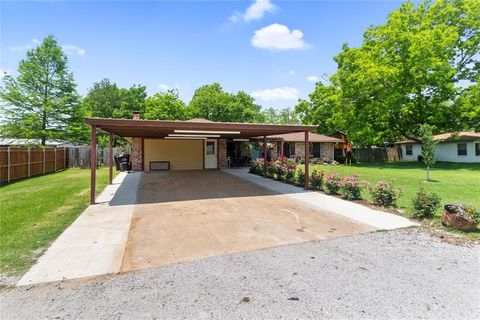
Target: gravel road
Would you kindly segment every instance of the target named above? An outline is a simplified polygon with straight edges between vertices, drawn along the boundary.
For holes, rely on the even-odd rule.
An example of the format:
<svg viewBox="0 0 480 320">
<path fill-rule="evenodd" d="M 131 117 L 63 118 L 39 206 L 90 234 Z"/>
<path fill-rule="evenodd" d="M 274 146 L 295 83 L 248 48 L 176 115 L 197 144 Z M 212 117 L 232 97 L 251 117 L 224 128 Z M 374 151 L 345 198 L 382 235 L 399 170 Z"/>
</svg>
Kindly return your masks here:
<svg viewBox="0 0 480 320">
<path fill-rule="evenodd" d="M 300 319 L 320 318 L 329 319 L 413 319 L 480 319 L 480 276 L 480 246 L 468 247 L 447 244 L 418 230 L 410 229 L 366 234 L 228 255 L 101 278 L 17 288 L 4 288 L 1 292 L 1 319 L 263 319 L 267 318 Z"/>
</svg>

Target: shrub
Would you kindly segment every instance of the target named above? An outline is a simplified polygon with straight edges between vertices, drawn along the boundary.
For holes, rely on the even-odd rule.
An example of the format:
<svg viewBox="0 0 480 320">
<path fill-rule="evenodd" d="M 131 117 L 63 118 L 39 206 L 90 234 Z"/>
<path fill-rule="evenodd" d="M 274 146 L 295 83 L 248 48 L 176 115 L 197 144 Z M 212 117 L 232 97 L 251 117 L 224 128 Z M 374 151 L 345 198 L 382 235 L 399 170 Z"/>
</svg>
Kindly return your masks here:
<svg viewBox="0 0 480 320">
<path fill-rule="evenodd" d="M 295 174 L 297 167 L 297 165 L 293 159 L 288 159 L 284 162 L 283 171 L 283 177 L 282 175 L 283 181 L 284 181 L 288 183 L 295 183 Z"/>
<path fill-rule="evenodd" d="M 328 194 L 333 194 L 337 193 L 340 189 L 341 181 L 341 176 L 336 173 L 331 173 L 326 176 L 324 183 L 324 191 Z"/>
<path fill-rule="evenodd" d="M 352 200 L 361 199 L 361 187 L 362 185 L 359 179 L 359 176 L 346 176 L 344 177 L 343 177 L 339 184 L 340 184 L 340 190 L 343 195 L 349 200 Z"/>
<path fill-rule="evenodd" d="M 416 194 L 416 196 L 413 202 L 414 211 L 413 216 L 419 219 L 430 218 L 434 217 L 435 213 L 440 207 L 440 200 L 439 196 L 435 193 L 429 193 L 422 187 Z"/>
<path fill-rule="evenodd" d="M 302 186 L 305 184 L 305 172 L 300 168 L 298 168 L 296 177 L 296 181 L 297 185 Z"/>
<path fill-rule="evenodd" d="M 268 163 L 267 170 L 267 174 L 269 177 L 276 178 L 277 173 L 281 170 L 278 168 L 282 165 L 281 164 L 279 161 L 278 163 L 275 161 L 271 161 Z"/>
<path fill-rule="evenodd" d="M 263 174 L 264 163 L 264 159 L 262 158 L 258 158 L 252 161 L 251 162 L 251 163 L 249 171 L 251 173 L 261 175 Z"/>
<path fill-rule="evenodd" d="M 395 188 L 394 179 L 392 179 L 390 183 L 383 181 L 378 181 L 376 185 L 372 187 L 369 185 L 368 187 L 375 205 L 386 207 L 396 207 L 396 202 L 401 192 L 400 190 Z"/>
<path fill-rule="evenodd" d="M 317 190 L 321 190 L 323 186 L 324 171 L 313 170 L 310 180 L 310 187 L 313 189 Z"/>
</svg>

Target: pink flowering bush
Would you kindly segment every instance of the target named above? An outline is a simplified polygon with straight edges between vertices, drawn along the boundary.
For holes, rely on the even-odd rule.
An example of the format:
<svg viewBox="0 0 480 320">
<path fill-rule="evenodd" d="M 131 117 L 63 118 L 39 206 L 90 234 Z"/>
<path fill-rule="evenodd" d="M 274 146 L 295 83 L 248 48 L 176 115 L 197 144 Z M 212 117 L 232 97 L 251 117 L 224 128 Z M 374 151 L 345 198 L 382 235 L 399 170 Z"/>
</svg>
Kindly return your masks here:
<svg viewBox="0 0 480 320">
<path fill-rule="evenodd" d="M 324 188 L 323 186 L 324 191 L 328 194 L 334 194 L 338 193 L 342 184 L 341 185 L 341 180 L 342 180 L 341 176 L 336 173 L 332 173 L 327 175 L 324 181 Z"/>
<path fill-rule="evenodd" d="M 313 170 L 313 171 L 310 178 L 310 187 L 313 189 L 317 190 L 321 190 L 323 186 L 324 173 L 323 171 Z"/>
<path fill-rule="evenodd" d="M 262 158 L 258 158 L 252 161 L 251 162 L 249 172 L 255 174 L 262 175 L 263 173 L 264 163 L 264 159 Z"/>
<path fill-rule="evenodd" d="M 391 179 L 391 183 L 384 181 L 378 181 L 376 185 L 372 186 L 368 185 L 368 188 L 372 197 L 372 199 L 375 205 L 386 207 L 396 207 L 396 202 L 398 198 L 401 193 L 401 190 L 395 187 L 395 179 Z"/>
<path fill-rule="evenodd" d="M 288 183 L 295 183 L 295 173 L 297 169 L 297 164 L 294 160 L 290 159 L 288 159 L 284 164 L 285 169 L 284 170 L 284 181 Z"/>
<path fill-rule="evenodd" d="M 297 185 L 302 186 L 305 184 L 305 172 L 300 168 L 297 169 L 296 181 Z"/>
<path fill-rule="evenodd" d="M 344 197 L 348 199 L 349 200 L 354 200 L 361 199 L 362 183 L 359 178 L 360 177 L 355 175 L 353 176 L 344 176 L 339 183 L 340 187 L 340 191 Z"/>
</svg>

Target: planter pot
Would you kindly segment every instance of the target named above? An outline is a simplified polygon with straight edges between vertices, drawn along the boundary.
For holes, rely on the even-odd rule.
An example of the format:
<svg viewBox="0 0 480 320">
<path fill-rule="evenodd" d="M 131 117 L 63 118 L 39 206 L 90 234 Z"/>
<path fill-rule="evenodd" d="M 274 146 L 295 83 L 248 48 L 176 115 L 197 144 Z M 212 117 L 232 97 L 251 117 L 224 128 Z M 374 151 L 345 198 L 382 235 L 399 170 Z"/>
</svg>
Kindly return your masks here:
<svg viewBox="0 0 480 320">
<path fill-rule="evenodd" d="M 458 229 L 470 231 L 475 230 L 478 224 L 477 222 L 469 221 L 462 217 L 457 213 L 456 213 L 455 209 L 460 207 L 457 205 L 445 205 L 442 216 L 442 222 L 444 225 L 452 227 Z"/>
</svg>

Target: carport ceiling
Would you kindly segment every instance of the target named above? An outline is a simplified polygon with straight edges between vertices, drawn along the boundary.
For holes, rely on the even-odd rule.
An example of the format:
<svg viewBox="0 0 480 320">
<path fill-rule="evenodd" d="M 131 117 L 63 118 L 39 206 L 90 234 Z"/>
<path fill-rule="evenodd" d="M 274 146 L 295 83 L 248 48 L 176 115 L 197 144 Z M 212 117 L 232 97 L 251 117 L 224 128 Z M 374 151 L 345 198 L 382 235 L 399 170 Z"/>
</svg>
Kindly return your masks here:
<svg viewBox="0 0 480 320">
<path fill-rule="evenodd" d="M 122 137 L 162 138 L 177 134 L 188 132 L 189 134 L 203 136 L 210 134 L 218 135 L 222 138 L 248 138 L 297 132 L 315 131 L 318 126 L 292 125 L 257 124 L 243 123 L 217 122 L 174 121 L 154 120 L 117 119 L 101 118 L 86 118 L 85 123 L 104 131 Z"/>
</svg>

